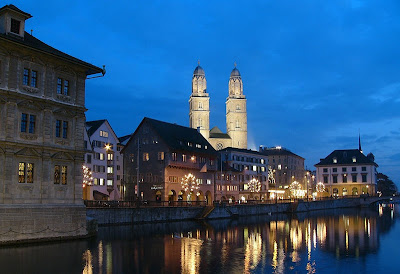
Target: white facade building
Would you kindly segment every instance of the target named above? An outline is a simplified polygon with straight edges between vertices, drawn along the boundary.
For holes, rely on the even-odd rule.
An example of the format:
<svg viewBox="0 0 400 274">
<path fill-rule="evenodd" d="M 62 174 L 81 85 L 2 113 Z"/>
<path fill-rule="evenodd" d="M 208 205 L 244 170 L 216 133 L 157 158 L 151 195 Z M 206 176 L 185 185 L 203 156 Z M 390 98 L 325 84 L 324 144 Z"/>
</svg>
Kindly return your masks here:
<svg viewBox="0 0 400 274">
<path fill-rule="evenodd" d="M 86 122 L 85 147 L 87 151 L 85 158 L 85 166 L 88 167 L 91 172 L 92 181 L 84 186 L 84 200 L 121 200 L 121 182 L 123 171 L 123 160 L 120 151 L 121 149 L 118 138 L 107 120 L 98 120 L 94 121 Z"/>
</svg>

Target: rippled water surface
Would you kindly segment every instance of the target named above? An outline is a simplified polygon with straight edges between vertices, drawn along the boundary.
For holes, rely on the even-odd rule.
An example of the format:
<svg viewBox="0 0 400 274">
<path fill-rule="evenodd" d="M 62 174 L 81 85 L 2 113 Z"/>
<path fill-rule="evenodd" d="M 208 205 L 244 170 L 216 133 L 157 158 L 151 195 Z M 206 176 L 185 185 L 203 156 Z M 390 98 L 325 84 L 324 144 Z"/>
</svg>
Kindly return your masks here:
<svg viewBox="0 0 400 274">
<path fill-rule="evenodd" d="M 101 227 L 97 239 L 83 240 L 69 242 L 1 248 L 0 253 L 1 273 L 297 273 L 400 273 L 400 242 L 399 205 L 380 206 L 375 209 L 356 209 L 325 211 L 318 211 L 293 215 L 276 215 L 241 218 L 234 220 L 219 220 L 203 222 L 177 222 L 162 224 L 152 224 L 129 226 Z"/>
</svg>

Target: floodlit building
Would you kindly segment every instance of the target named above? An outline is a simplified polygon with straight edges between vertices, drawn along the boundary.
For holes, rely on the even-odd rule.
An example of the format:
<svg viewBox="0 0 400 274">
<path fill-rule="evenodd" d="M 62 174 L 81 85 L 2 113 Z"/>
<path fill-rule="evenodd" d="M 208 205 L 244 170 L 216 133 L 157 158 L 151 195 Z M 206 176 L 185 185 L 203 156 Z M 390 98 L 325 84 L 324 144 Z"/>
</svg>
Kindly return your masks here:
<svg viewBox="0 0 400 274">
<path fill-rule="evenodd" d="M 304 166 L 304 158 L 294 153 L 287 149 L 278 146 L 270 148 L 264 147 L 260 147 L 260 153 L 266 156 L 268 160 L 268 164 L 274 172 L 274 176 L 276 184 L 276 188 L 280 191 L 280 197 L 283 198 L 281 190 L 286 190 L 285 194 L 286 198 L 291 195 L 288 191 L 290 186 L 293 182 L 297 182 L 301 185 L 302 189 L 306 189 L 307 182 L 306 173 Z"/>
<path fill-rule="evenodd" d="M 200 201 L 211 204 L 214 198 L 214 179 L 217 163 L 217 153 L 202 135 L 195 129 L 152 119 L 146 117 L 142 121 L 125 146 L 122 151 L 124 159 L 124 183 L 126 187 L 125 200 L 133 200 L 137 198 L 144 201 L 153 202 Z"/>
<path fill-rule="evenodd" d="M 269 190 L 268 173 L 268 161 L 266 156 L 256 151 L 244 149 L 232 148 L 226 148 L 219 151 L 220 157 L 219 169 L 216 175 L 216 188 L 217 200 L 234 202 L 240 200 L 241 202 L 249 200 L 264 200 L 269 199 L 268 188 Z"/>
<path fill-rule="evenodd" d="M 361 148 L 359 149 L 337 150 L 334 151 L 325 158 L 321 159 L 319 163 L 315 165 L 316 169 L 316 179 L 318 183 L 321 182 L 325 185 L 325 190 L 329 196 L 341 196 L 367 194 L 372 195 L 376 193 L 377 177 L 377 169 L 378 165 L 374 162 L 374 157 L 372 153 L 369 153 L 366 157 L 362 152 Z"/>
<path fill-rule="evenodd" d="M 85 147 L 87 150 L 85 157 L 85 166 L 89 169 L 85 172 L 90 172 L 91 176 L 90 180 L 84 184 L 85 187 L 83 193 L 84 200 L 121 200 L 121 183 L 123 171 L 123 160 L 120 152 L 121 148 L 118 138 L 107 120 L 98 120 L 86 122 Z"/>
<path fill-rule="evenodd" d="M 217 151 L 228 147 L 247 149 L 247 115 L 246 98 L 243 92 L 243 82 L 239 70 L 235 67 L 230 74 L 229 85 L 229 93 L 226 102 L 226 123 L 227 133 L 223 133 L 218 127 L 215 127 L 210 130 L 210 109 L 209 105 L 210 97 L 208 92 L 207 94 L 207 84 L 204 70 L 199 64 L 194 71 L 192 81 L 192 92 L 189 101 L 189 126 L 195 129 L 199 129 L 200 132 Z"/>
<path fill-rule="evenodd" d="M 12 5 L 7 5 L 0 8 L 0 175 L 0 241 L 13 241 L 46 238 L 72 237 L 86 235 L 86 212 L 82 198 L 82 167 L 84 154 L 85 110 L 85 81 L 89 75 L 105 73 L 102 69 L 66 54 L 48 45 L 25 31 L 25 21 L 33 16 Z"/>
</svg>

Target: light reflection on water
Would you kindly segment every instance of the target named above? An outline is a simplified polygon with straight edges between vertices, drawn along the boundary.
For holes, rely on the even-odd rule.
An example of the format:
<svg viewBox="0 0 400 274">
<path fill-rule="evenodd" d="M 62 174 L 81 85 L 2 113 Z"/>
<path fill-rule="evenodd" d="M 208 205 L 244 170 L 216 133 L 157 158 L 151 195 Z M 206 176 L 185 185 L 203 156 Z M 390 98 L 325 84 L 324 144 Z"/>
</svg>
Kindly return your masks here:
<svg viewBox="0 0 400 274">
<path fill-rule="evenodd" d="M 97 239 L 43 245 L 8 248 L 0 248 L 0 264 L 5 267 L 5 273 L 35 272 L 44 273 L 145 273 L 285 273 L 294 271 L 304 273 L 351 271 L 374 273 L 383 269 L 387 270 L 394 265 L 384 265 L 383 256 L 392 256 L 395 267 L 397 262 L 397 252 L 392 248 L 399 250 L 400 242 L 399 237 L 393 237 L 393 241 L 382 248 L 380 238 L 388 234 L 397 236 L 400 232 L 400 227 L 394 225 L 399 213 L 392 207 L 380 207 L 375 210 L 348 210 L 304 213 L 292 216 L 286 215 L 248 217 L 235 220 L 216 220 L 205 223 L 193 222 L 183 222 L 100 228 Z M 394 250 L 387 254 L 388 249 Z"/>
</svg>

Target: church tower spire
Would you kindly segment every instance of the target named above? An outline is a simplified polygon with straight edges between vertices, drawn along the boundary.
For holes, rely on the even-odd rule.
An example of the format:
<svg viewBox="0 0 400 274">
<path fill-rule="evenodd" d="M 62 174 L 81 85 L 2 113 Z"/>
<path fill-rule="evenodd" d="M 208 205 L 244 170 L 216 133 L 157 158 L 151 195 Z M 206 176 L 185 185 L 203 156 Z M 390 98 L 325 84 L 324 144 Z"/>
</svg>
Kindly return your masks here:
<svg viewBox="0 0 400 274">
<path fill-rule="evenodd" d="M 232 141 L 232 147 L 239 148 L 247 149 L 247 117 L 246 98 L 243 94 L 243 85 L 241 76 L 239 71 L 236 67 L 236 62 L 235 66 L 230 75 L 229 84 L 229 95 L 226 102 L 226 112 L 227 134 L 231 137 Z"/>
<path fill-rule="evenodd" d="M 198 61 L 198 65 L 195 69 L 193 73 L 192 84 L 192 92 L 189 101 L 189 123 L 191 128 L 199 129 L 201 134 L 208 140 L 209 136 L 209 119 L 210 114 L 209 105 L 209 95 L 207 92 L 207 85 L 206 80 L 205 73 L 203 69 L 200 65 L 200 61 Z"/>
</svg>

